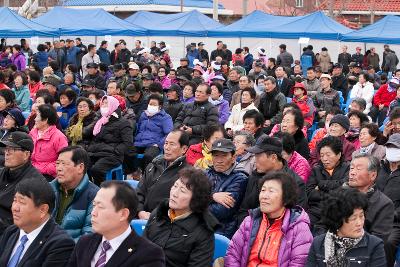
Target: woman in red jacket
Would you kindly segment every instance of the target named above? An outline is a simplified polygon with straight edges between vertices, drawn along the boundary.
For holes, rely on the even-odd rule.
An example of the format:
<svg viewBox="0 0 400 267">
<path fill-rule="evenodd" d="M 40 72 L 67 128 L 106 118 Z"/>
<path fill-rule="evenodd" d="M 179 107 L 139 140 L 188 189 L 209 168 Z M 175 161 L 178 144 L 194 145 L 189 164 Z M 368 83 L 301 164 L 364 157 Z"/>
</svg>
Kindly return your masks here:
<svg viewBox="0 0 400 267">
<path fill-rule="evenodd" d="M 373 99 L 373 105 L 369 114 L 374 123 L 378 118 L 378 124 L 380 128 L 387 115 L 388 109 L 391 102 L 396 98 L 397 90 L 400 85 L 400 81 L 396 78 L 391 78 L 388 84 L 383 84 L 376 93 Z"/>
</svg>

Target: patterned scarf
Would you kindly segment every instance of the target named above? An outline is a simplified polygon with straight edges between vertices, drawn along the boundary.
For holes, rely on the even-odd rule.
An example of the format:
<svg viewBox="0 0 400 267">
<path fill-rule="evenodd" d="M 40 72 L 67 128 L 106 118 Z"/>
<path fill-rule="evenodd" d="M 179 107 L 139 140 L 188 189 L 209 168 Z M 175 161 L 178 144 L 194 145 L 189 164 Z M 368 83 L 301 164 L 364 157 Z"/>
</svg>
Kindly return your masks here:
<svg viewBox="0 0 400 267">
<path fill-rule="evenodd" d="M 207 146 L 206 146 L 204 142 L 202 145 L 202 152 L 203 158 L 198 159 L 193 166 L 199 168 L 204 170 L 212 166 L 212 155 Z"/>
<path fill-rule="evenodd" d="M 360 147 L 360 154 L 370 154 L 370 152 L 374 146 L 375 144 L 375 142 L 372 143 L 366 147 Z"/>
<path fill-rule="evenodd" d="M 72 146 L 73 145 L 77 145 L 78 142 L 82 140 L 83 121 L 84 118 L 79 118 L 77 123 L 73 125 L 70 126 L 67 130 L 67 136 L 70 138 Z"/>
<path fill-rule="evenodd" d="M 324 245 L 325 247 L 325 258 L 327 267 L 346 267 L 348 266 L 346 258 L 346 253 L 358 244 L 364 235 L 364 234 L 359 238 L 354 239 L 354 238 L 339 237 L 339 236 L 328 231 L 325 237 Z"/>
</svg>

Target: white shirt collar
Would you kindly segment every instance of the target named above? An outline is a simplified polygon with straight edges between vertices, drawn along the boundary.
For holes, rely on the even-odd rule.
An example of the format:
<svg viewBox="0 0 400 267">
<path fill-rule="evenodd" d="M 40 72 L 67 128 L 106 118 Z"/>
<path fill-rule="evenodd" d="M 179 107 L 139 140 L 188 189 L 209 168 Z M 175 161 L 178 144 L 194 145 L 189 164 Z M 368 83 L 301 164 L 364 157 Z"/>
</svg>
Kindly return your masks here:
<svg viewBox="0 0 400 267">
<path fill-rule="evenodd" d="M 132 230 L 130 226 L 128 226 L 128 228 L 120 235 L 116 237 L 111 240 L 108 240 L 113 251 L 116 251 L 125 239 L 130 235 Z M 102 242 L 106 240 L 103 235 Z"/>
<path fill-rule="evenodd" d="M 24 230 L 20 229 L 20 234 L 19 239 L 24 235 L 26 235 L 30 243 L 36 238 L 44 227 L 46 223 L 47 223 L 50 218 L 44 222 L 44 223 L 34 230 L 27 234 Z"/>
</svg>

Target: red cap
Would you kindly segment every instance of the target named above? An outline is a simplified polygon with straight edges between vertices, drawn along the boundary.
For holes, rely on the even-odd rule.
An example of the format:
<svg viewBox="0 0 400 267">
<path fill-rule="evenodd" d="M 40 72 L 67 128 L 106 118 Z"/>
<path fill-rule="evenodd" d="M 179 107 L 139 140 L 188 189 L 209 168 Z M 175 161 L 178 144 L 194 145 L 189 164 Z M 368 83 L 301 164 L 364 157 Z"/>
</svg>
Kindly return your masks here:
<svg viewBox="0 0 400 267">
<path fill-rule="evenodd" d="M 302 89 L 305 95 L 307 94 L 307 91 L 303 83 L 295 83 L 294 87 L 293 85 L 293 89 L 294 91 L 297 87 L 298 88 Z"/>
</svg>

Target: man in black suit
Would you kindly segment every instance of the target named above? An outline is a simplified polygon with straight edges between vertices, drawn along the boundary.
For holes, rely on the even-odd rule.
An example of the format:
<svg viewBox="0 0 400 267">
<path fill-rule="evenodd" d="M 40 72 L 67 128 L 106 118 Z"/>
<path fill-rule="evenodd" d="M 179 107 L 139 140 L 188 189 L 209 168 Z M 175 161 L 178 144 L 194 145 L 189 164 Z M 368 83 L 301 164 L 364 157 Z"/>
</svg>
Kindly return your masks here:
<svg viewBox="0 0 400 267">
<path fill-rule="evenodd" d="M 21 181 L 16 187 L 16 191 L 12 205 L 12 212 L 14 225 L 8 227 L 1 237 L 0 242 L 0 266 L 15 267 L 41 267 L 66 266 L 73 250 L 75 244 L 71 237 L 55 223 L 51 216 L 54 207 L 55 197 L 53 190 L 45 178 L 29 178 Z"/>
<path fill-rule="evenodd" d="M 291 80 L 286 77 L 285 76 L 286 72 L 284 68 L 280 66 L 278 66 L 275 71 L 277 88 L 278 88 L 280 92 L 281 92 L 287 97 L 293 97 L 293 93 L 291 90 L 294 84 L 293 84 L 292 80 Z"/>
<path fill-rule="evenodd" d="M 80 266 L 85 267 L 91 266 L 102 267 L 161 267 L 165 266 L 165 257 L 161 248 L 149 241 L 139 236 L 130 227 L 130 223 L 137 212 L 138 200 L 135 190 L 128 184 L 122 181 L 106 181 L 101 184 L 101 188 L 98 192 L 93 202 L 94 205 L 92 213 L 92 228 L 95 233 L 82 236 L 78 242 L 69 263 L 68 267 L 76 267 Z"/>
</svg>

